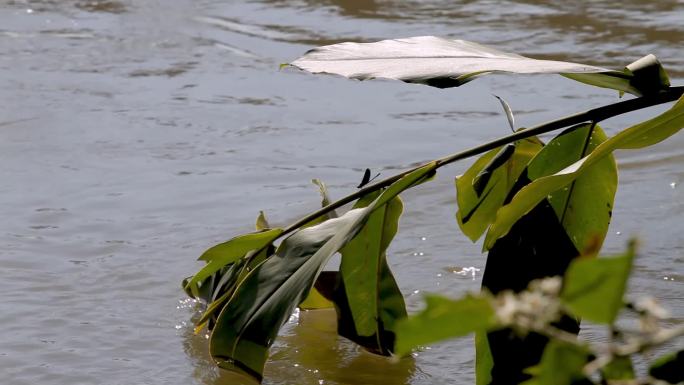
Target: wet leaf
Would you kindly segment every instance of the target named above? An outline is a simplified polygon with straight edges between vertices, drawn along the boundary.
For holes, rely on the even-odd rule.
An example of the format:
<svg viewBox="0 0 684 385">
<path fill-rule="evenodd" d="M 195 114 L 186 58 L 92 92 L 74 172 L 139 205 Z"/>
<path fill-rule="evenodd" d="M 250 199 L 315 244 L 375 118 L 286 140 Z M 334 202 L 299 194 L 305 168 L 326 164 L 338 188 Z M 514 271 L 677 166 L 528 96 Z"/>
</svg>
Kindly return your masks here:
<svg viewBox="0 0 684 385">
<path fill-rule="evenodd" d="M 392 352 L 395 338 L 394 327 L 396 321 L 407 316 L 404 300 L 387 262 L 386 250 L 397 231 L 399 219 L 404 206 L 398 196 L 374 212 L 360 231 L 341 251 L 340 278 L 335 299 L 338 312 L 338 330 L 339 334 L 359 344 L 374 353 L 388 355 Z M 355 208 L 365 207 L 370 204 L 378 194 L 370 194 L 355 203 Z"/>
<path fill-rule="evenodd" d="M 330 257 L 346 244 L 357 234 L 374 211 L 386 204 L 404 190 L 421 181 L 435 170 L 434 162 L 413 172 L 391 185 L 371 204 L 365 208 L 352 209 L 339 218 L 331 219 L 315 226 L 298 230 L 281 242 L 274 255 L 270 256 L 248 273 L 220 314 L 210 338 L 210 354 L 220 367 L 243 372 L 260 380 L 265 362 L 268 356 L 268 349 L 274 341 L 281 326 L 285 323 L 296 306 L 304 300 Z"/>
<path fill-rule="evenodd" d="M 485 248 L 491 248 L 496 240 L 507 233 L 516 221 L 528 212 L 549 195 L 569 185 L 614 151 L 618 149 L 634 149 L 646 147 L 657 143 L 677 133 L 684 125 L 684 98 L 680 98 L 674 106 L 665 112 L 653 118 L 624 130 L 600 144 L 587 156 L 554 174 L 536 179 L 519 191 L 510 202 L 499 209 L 487 235 L 485 241 Z"/>
<path fill-rule="evenodd" d="M 201 282 L 222 268 L 238 260 L 243 257 L 250 251 L 260 249 L 271 243 L 281 234 L 283 230 L 278 228 L 238 236 L 228 241 L 212 247 L 203 253 L 199 259 L 208 262 L 205 266 L 189 280 L 186 286 L 193 291 L 197 284 Z"/>
<path fill-rule="evenodd" d="M 348 42 L 324 46 L 312 49 L 300 58 L 292 62 L 292 66 L 314 73 L 330 73 L 360 80 L 379 78 L 395 79 L 410 83 L 419 83 L 441 88 L 456 87 L 485 74 L 503 72 L 525 74 L 548 73 L 558 73 L 588 84 L 615 89 L 635 94 L 641 93 L 632 80 L 636 75 L 629 71 L 615 71 L 599 67 L 569 62 L 533 59 L 464 40 L 449 39 L 432 36 L 421 36 L 402 39 L 385 40 L 372 43 L 358 43 Z M 660 84 L 653 85 L 653 79 L 647 78 L 648 89 L 658 88 Z"/>
<path fill-rule="evenodd" d="M 635 244 L 631 241 L 628 251 L 623 255 L 615 257 L 605 257 L 599 258 L 585 257 L 577 259 L 571 263 L 565 275 L 563 289 L 561 295 L 561 301 L 574 315 L 597 323 L 612 324 L 623 306 L 623 299 L 629 275 L 631 270 L 635 252 Z"/>
<path fill-rule="evenodd" d="M 409 353 L 412 349 L 450 338 L 461 337 L 471 333 L 484 330 L 494 325 L 495 321 L 494 310 L 489 299 L 470 295 L 458 300 L 453 300 L 435 295 L 426 295 L 426 309 L 416 315 L 399 322 L 397 326 L 397 340 L 395 349 L 397 354 L 402 355 Z"/>
<path fill-rule="evenodd" d="M 463 233 L 474 242 L 479 239 L 487 228 L 494 220 L 497 210 L 501 207 L 522 171 L 530 160 L 542 149 L 543 145 L 537 138 L 529 138 L 501 148 L 490 151 L 478 159 L 463 175 L 456 178 L 457 201 L 459 210 L 456 215 L 457 221 Z"/>
</svg>

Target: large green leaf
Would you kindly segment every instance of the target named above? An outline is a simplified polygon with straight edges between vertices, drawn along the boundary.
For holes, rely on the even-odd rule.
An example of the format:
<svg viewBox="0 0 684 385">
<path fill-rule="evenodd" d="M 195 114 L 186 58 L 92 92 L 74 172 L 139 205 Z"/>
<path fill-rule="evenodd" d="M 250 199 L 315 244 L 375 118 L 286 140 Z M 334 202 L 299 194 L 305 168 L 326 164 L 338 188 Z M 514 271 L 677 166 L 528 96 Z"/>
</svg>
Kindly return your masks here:
<svg viewBox="0 0 684 385">
<path fill-rule="evenodd" d="M 476 352 L 475 359 L 475 363 L 476 385 L 489 385 L 492 379 L 491 372 L 494 364 L 491 350 L 488 341 L 486 331 L 476 331 L 474 340 Z"/>
<path fill-rule="evenodd" d="M 552 340 L 545 349 L 540 364 L 528 370 L 534 377 L 521 385 L 570 385 L 585 378 L 582 371 L 584 365 L 588 362 L 590 355 L 588 349 L 554 340 Z M 526 352 L 520 352 L 522 355 Z"/>
<path fill-rule="evenodd" d="M 456 215 L 457 221 L 463 233 L 474 242 L 481 236 L 494 219 L 497 211 L 502 205 L 522 171 L 530 160 L 542 149 L 543 145 L 535 136 L 488 152 L 481 157 L 462 175 L 456 178 L 457 201 L 459 209 Z"/>
<path fill-rule="evenodd" d="M 356 236 L 340 251 L 342 255 L 339 278 L 335 289 L 334 298 L 338 315 L 338 333 L 375 353 L 388 355 L 392 352 L 394 344 L 394 326 L 396 321 L 407 316 L 403 296 L 392 274 L 386 259 L 386 250 L 397 231 L 399 218 L 404 206 L 398 196 L 383 206 L 376 209 Z M 368 206 L 377 197 L 378 193 L 372 193 L 359 200 L 354 207 L 359 208 Z"/>
<path fill-rule="evenodd" d="M 591 75 L 575 77 L 576 80 L 602 87 L 606 87 L 639 95 L 642 91 L 634 85 L 648 84 L 649 90 L 653 88 L 659 89 L 667 85 L 659 83 L 659 78 L 649 78 L 645 81 L 635 83 L 634 79 L 636 75 L 631 70 L 615 71 L 599 67 L 568 62 L 533 59 L 464 40 L 449 39 L 432 36 L 421 36 L 401 39 L 384 40 L 372 43 L 357 43 L 349 42 L 319 47 L 309 51 L 302 57 L 292 62 L 291 65 L 313 73 L 330 73 L 361 80 L 376 78 L 386 78 L 399 80 L 410 83 L 420 83 L 442 88 L 459 86 L 481 75 L 498 72 L 518 73 L 523 74 L 548 73 Z"/>
<path fill-rule="evenodd" d="M 275 240 L 281 234 L 283 230 L 278 228 L 261 231 L 238 236 L 228 241 L 212 247 L 203 253 L 199 259 L 207 262 L 207 264 L 187 282 L 186 287 L 194 291 L 197 285 L 216 272 L 245 256 L 249 251 L 262 249 Z"/>
<path fill-rule="evenodd" d="M 584 173 L 566 187 L 555 192 L 547 197 L 564 229 L 579 251 L 583 251 L 590 247 L 598 250 L 607 232 L 611 217 L 614 198 L 617 187 L 617 167 L 613 156 L 610 154 L 598 161 Z M 545 146 L 530 163 L 527 169 L 527 177 L 533 181 L 558 172 L 565 167 L 578 161 L 588 155 L 599 145 L 606 140 L 606 135 L 597 124 L 581 124 L 565 131 L 556 137 Z"/>
<path fill-rule="evenodd" d="M 684 125 L 684 97 L 681 97 L 674 106 L 665 112 L 653 118 L 624 130 L 600 144 L 588 155 L 555 174 L 539 178 L 521 189 L 512 199 L 510 203 L 500 208 L 485 239 L 485 248 L 491 248 L 497 239 L 506 234 L 517 220 L 528 212 L 549 195 L 567 186 L 584 174 L 603 159 L 617 149 L 636 149 L 646 147 L 657 143 L 677 133 Z"/>
<path fill-rule="evenodd" d="M 612 324 L 624 303 L 623 298 L 634 257 L 634 243 L 632 242 L 626 254 L 621 256 L 608 258 L 598 258 L 586 257 L 577 259 L 570 264 L 564 278 L 564 285 L 561 295 L 562 303 L 575 315 L 599 323 Z"/>
<path fill-rule="evenodd" d="M 414 348 L 451 338 L 460 337 L 478 331 L 486 330 L 495 324 L 495 313 L 489 299 L 470 295 L 458 300 L 453 300 L 435 295 L 429 295 L 425 297 L 427 307 L 422 312 L 398 323 L 396 328 L 397 338 L 395 350 L 398 355 L 408 354 Z"/>
<path fill-rule="evenodd" d="M 383 206 L 404 190 L 430 176 L 436 166 L 434 162 L 409 174 L 388 187 L 372 204 L 365 208 L 352 209 L 339 218 L 331 219 L 315 226 L 298 230 L 283 241 L 273 255 L 249 272 L 221 312 L 210 338 L 210 353 L 220 367 L 244 372 L 260 380 L 264 364 L 268 356 L 268 349 L 276 338 L 279 328 L 284 324 L 295 307 L 307 296 L 317 277 L 328 260 L 357 234 L 374 210 Z"/>
</svg>

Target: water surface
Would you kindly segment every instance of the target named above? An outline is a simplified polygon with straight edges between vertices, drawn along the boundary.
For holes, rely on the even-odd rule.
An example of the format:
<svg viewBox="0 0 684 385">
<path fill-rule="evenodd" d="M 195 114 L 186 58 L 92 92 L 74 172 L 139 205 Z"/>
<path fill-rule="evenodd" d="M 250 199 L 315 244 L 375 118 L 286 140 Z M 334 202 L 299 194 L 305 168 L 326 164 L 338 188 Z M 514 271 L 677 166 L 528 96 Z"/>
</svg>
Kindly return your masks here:
<svg viewBox="0 0 684 385">
<path fill-rule="evenodd" d="M 507 133 L 508 127 L 493 92 L 509 100 L 522 127 L 618 100 L 614 91 L 589 88 L 555 76 L 483 78 L 458 89 L 441 90 L 389 81 L 362 82 L 277 69 L 314 46 L 349 40 L 363 41 L 420 35 L 440 35 L 476 41 L 534 57 L 578 61 L 617 69 L 650 52 L 659 56 L 677 85 L 683 82 L 684 3 L 680 1 L 597 1 L 587 4 L 556 1 L 356 1 L 352 0 L 246 1 L 189 0 L 15 1 L 0 2 L 0 215 L 0 292 L 0 373 L 6 384 L 236 384 L 241 380 L 217 370 L 207 357 L 205 336 L 193 336 L 190 319 L 198 308 L 184 297 L 178 282 L 201 266 L 194 260 L 206 247 L 249 229 L 259 210 L 265 210 L 272 223 L 283 226 L 316 207 L 320 199 L 309 179 L 322 178 L 337 198 L 354 190 L 366 166 L 387 176 L 418 162 L 440 157 Z M 650 292 L 670 308 L 676 321 L 684 317 L 683 181 L 684 137 L 680 134 L 648 150 L 619 153 L 620 184 L 606 250 L 619 253 L 630 236 L 640 236 L 642 255 L 630 287 L 633 295 Z M 397 364 L 367 354 L 334 334 L 334 316 L 325 312 L 300 313 L 284 328 L 266 368 L 266 384 L 467 384 L 473 381 L 473 350 L 469 338 L 439 344 Z M 468 162 L 443 169 L 436 181 L 405 193 L 406 210 L 389 258 L 411 311 L 420 309 L 422 292 L 438 292 L 456 296 L 478 288 L 486 258 L 456 229 L 453 179 Z M 603 127 L 611 133 L 663 110 L 659 107 L 606 121 Z M 583 333 L 592 340 L 603 337 L 590 325 Z"/>
</svg>

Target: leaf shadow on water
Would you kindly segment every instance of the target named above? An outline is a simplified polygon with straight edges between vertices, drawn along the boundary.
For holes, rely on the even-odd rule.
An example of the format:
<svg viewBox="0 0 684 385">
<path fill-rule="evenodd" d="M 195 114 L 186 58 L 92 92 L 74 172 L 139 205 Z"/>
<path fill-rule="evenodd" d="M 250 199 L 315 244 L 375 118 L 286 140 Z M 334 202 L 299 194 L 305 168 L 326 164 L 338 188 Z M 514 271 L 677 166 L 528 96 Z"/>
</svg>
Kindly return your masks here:
<svg viewBox="0 0 684 385">
<path fill-rule="evenodd" d="M 270 353 L 270 357 L 265 367 L 263 384 L 267 385 L 278 384 L 320 385 L 367 384 L 380 384 L 402 385 L 414 383 L 417 377 L 429 377 L 418 369 L 412 356 L 397 361 L 368 353 L 344 338 L 338 336 L 336 330 L 336 313 L 331 310 L 298 311 L 283 328 Z M 187 328 L 182 334 L 184 350 L 194 368 L 192 375 L 198 384 L 211 385 L 253 385 L 258 384 L 255 380 L 217 368 L 209 356 L 208 340 L 202 335 L 194 335 L 191 328 Z"/>
</svg>

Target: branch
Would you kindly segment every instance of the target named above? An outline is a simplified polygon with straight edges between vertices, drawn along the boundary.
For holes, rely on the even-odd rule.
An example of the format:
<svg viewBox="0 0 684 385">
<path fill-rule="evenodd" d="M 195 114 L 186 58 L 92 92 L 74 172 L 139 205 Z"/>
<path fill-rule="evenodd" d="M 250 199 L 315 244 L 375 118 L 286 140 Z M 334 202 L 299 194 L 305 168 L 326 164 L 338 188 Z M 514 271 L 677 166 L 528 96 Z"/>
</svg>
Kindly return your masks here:
<svg viewBox="0 0 684 385">
<path fill-rule="evenodd" d="M 661 104 L 674 101 L 681 97 L 684 93 L 684 86 L 669 88 L 659 93 L 619 102 L 600 107 L 555 120 L 502 137 L 492 141 L 436 160 L 437 168 L 464 159 L 477 155 L 516 141 L 585 122 L 599 122 L 615 116 Z M 327 213 L 370 193 L 390 185 L 410 173 L 426 165 L 421 165 L 382 180 L 361 189 L 306 216 L 285 228 L 281 236 L 288 234 L 309 222 Z"/>
</svg>

